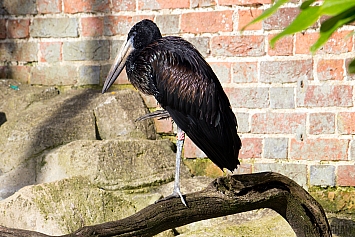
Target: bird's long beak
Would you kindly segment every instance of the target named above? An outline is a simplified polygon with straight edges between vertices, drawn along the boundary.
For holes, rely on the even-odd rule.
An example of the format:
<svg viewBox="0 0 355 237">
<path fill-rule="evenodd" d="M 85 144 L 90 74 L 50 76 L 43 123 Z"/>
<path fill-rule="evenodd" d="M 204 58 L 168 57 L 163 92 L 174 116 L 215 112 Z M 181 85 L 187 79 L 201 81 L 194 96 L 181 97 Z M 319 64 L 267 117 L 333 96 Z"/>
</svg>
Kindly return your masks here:
<svg viewBox="0 0 355 237">
<path fill-rule="evenodd" d="M 132 52 L 134 50 L 133 43 L 133 38 L 130 38 L 124 42 L 112 66 L 111 67 L 109 72 L 106 78 L 105 82 L 103 86 L 102 93 L 105 93 L 110 87 L 114 82 L 122 71 L 124 67 L 128 57 Z"/>
</svg>

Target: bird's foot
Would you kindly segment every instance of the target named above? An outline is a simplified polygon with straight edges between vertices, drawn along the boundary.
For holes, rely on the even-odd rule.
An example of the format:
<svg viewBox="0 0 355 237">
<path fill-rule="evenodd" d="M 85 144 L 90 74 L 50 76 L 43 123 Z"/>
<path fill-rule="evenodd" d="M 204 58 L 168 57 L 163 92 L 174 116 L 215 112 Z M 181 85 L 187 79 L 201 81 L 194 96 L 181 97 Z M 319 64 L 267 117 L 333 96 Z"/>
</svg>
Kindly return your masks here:
<svg viewBox="0 0 355 237">
<path fill-rule="evenodd" d="M 168 200 L 174 198 L 180 197 L 182 203 L 187 207 L 188 207 L 184 198 L 180 191 L 181 190 L 174 190 L 174 192 L 170 195 L 156 201 L 154 202 L 157 203 L 158 203 L 162 201 Z"/>
<path fill-rule="evenodd" d="M 169 118 L 170 116 L 169 112 L 165 110 L 156 110 L 156 111 L 149 113 L 140 117 L 135 120 L 135 122 L 140 121 L 141 121 L 151 118 L 157 118 L 158 120 L 165 119 Z"/>
</svg>

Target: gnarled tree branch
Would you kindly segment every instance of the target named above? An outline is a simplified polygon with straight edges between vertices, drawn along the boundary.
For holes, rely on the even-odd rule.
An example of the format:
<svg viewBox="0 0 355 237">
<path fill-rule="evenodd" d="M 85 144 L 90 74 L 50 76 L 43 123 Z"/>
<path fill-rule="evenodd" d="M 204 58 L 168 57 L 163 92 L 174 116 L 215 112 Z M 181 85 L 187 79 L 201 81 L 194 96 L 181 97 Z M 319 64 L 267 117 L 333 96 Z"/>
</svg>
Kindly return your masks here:
<svg viewBox="0 0 355 237">
<path fill-rule="evenodd" d="M 92 226 L 86 226 L 74 232 L 62 237 L 87 236 L 152 236 L 166 230 L 174 228 L 194 222 L 206 219 L 224 216 L 247 211 L 263 208 L 271 208 L 280 214 L 290 224 L 297 236 L 317 236 L 326 237 L 331 236 L 331 230 L 324 211 L 320 204 L 313 199 L 302 187 L 290 179 L 280 174 L 271 172 L 266 172 L 262 173 L 237 175 L 219 178 L 213 181 L 208 187 L 201 191 L 185 195 L 188 208 L 181 203 L 180 198 L 176 198 L 160 202 L 149 206 L 129 217 L 117 221 L 109 222 Z M 40 237 L 49 236 L 36 232 L 0 227 L 0 236 L 12 237 L 16 236 L 27 237 Z"/>
</svg>

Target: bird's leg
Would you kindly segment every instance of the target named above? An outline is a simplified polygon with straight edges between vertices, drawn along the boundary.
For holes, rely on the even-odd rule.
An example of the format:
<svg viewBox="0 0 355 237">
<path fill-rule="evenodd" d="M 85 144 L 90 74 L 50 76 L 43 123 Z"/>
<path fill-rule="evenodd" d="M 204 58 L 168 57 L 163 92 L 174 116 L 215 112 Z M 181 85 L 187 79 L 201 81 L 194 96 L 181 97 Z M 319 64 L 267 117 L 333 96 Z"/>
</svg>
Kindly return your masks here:
<svg viewBox="0 0 355 237">
<path fill-rule="evenodd" d="M 181 200 L 184 205 L 187 206 L 187 205 L 184 198 L 183 197 L 180 190 L 180 167 L 182 150 L 185 138 L 185 134 L 184 131 L 181 130 L 181 128 L 177 127 L 177 148 L 176 159 L 175 176 L 173 193 L 170 195 L 164 198 L 157 201 L 156 202 L 156 203 L 161 201 L 176 197 L 180 197 Z"/>
<path fill-rule="evenodd" d="M 180 196 L 182 203 L 186 206 L 187 206 L 185 201 L 180 191 L 180 167 L 182 150 L 185 138 L 185 132 L 180 129 L 182 128 L 177 127 L 177 147 L 176 160 L 175 175 L 174 184 L 173 195 L 176 194 Z"/>
</svg>

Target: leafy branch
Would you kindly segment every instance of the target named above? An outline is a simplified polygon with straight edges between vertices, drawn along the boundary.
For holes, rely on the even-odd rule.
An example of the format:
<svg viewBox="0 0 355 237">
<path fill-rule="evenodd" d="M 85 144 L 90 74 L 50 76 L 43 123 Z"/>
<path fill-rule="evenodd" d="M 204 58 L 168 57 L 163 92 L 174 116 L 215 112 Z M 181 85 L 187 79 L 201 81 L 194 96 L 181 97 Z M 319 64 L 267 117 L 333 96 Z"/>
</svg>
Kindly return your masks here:
<svg viewBox="0 0 355 237">
<path fill-rule="evenodd" d="M 355 0 L 325 0 L 322 2 L 316 2 L 316 0 L 305 0 L 300 7 L 300 12 L 296 18 L 281 32 L 271 39 L 270 43 L 273 48 L 276 42 L 276 41 L 286 36 L 305 30 L 314 24 L 317 20 L 323 16 L 329 17 L 326 21 L 321 22 L 320 32 L 318 40 L 311 46 L 310 51 L 314 53 L 325 44 L 336 30 L 344 25 L 348 24 L 355 21 Z M 259 16 L 242 28 L 243 30 L 250 25 L 263 20 L 274 14 L 281 6 L 290 0 L 279 0 L 277 1 L 273 1 L 273 5 L 268 9 L 267 9 Z M 355 60 L 352 60 L 349 66 L 349 73 L 355 73 Z"/>
</svg>

